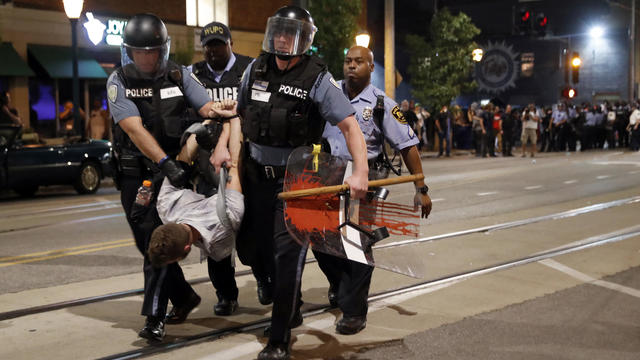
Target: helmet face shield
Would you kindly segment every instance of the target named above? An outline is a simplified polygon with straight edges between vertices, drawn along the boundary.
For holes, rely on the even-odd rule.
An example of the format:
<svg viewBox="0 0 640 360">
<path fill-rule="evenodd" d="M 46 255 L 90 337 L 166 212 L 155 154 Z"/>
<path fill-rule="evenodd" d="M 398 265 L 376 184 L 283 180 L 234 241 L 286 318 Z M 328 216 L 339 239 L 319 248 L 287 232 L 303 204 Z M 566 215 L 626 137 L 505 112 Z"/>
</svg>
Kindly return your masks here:
<svg viewBox="0 0 640 360">
<path fill-rule="evenodd" d="M 278 55 L 288 55 L 293 56 L 302 55 L 310 49 L 315 34 L 317 29 L 312 23 L 290 18 L 277 17 L 273 16 L 268 19 L 265 35 L 263 42 L 262 49 L 267 52 Z"/>
<path fill-rule="evenodd" d="M 139 72 L 145 75 L 150 75 L 159 74 L 165 71 L 170 51 L 170 39 L 168 39 L 164 44 L 157 46 L 138 47 L 123 43 L 121 47 L 121 59 L 122 67 L 125 67 L 126 65 L 133 64 Z"/>
</svg>

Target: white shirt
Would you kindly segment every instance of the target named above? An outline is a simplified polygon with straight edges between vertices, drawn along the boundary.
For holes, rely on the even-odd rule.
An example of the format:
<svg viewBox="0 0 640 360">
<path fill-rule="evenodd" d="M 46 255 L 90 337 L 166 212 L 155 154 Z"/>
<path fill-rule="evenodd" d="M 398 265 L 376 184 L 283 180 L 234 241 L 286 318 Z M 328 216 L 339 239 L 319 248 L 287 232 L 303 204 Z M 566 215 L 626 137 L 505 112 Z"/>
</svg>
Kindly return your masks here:
<svg viewBox="0 0 640 360">
<path fill-rule="evenodd" d="M 629 124 L 632 126 L 636 124 L 640 119 L 640 111 L 639 109 L 635 109 L 630 116 L 629 120 Z"/>
</svg>

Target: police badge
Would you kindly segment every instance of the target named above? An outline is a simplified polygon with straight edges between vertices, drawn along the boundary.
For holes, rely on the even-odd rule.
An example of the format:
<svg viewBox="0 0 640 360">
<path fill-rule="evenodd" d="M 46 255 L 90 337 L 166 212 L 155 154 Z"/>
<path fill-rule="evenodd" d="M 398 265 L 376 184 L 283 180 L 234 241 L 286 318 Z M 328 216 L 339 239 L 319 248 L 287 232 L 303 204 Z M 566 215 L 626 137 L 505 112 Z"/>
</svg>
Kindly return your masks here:
<svg viewBox="0 0 640 360">
<path fill-rule="evenodd" d="M 117 97 L 117 86 L 115 85 L 110 85 L 107 92 L 109 100 L 113 103 L 116 101 Z"/>
<path fill-rule="evenodd" d="M 362 112 L 362 116 L 365 121 L 366 121 L 370 120 L 373 116 L 373 109 L 370 107 L 365 107 Z"/>
</svg>

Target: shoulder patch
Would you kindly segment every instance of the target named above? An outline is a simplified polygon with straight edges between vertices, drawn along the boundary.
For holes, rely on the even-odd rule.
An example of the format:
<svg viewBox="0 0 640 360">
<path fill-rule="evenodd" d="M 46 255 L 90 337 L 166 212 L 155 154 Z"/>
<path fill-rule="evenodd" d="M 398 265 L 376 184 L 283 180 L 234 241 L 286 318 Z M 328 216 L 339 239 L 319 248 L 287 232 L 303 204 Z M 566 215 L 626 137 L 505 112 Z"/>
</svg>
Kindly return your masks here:
<svg viewBox="0 0 640 360">
<path fill-rule="evenodd" d="M 341 89 L 339 85 L 334 79 L 331 75 L 329 79 L 329 80 L 334 86 L 340 90 L 341 90 Z"/>
<path fill-rule="evenodd" d="M 111 102 L 115 102 L 117 98 L 117 86 L 114 84 L 113 84 L 109 86 L 107 93 L 108 97 Z"/>
<path fill-rule="evenodd" d="M 391 111 L 394 118 L 400 123 L 404 125 L 408 124 L 404 116 L 404 115 L 397 105 L 393 107 Z"/>
</svg>

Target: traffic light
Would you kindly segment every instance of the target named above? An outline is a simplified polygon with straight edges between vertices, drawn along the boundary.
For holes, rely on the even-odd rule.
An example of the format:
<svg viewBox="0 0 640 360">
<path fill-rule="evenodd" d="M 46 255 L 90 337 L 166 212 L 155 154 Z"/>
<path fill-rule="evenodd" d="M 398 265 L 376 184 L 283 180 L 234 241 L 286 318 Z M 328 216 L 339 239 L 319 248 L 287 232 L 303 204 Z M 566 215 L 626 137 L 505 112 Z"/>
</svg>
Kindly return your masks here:
<svg viewBox="0 0 640 360">
<path fill-rule="evenodd" d="M 572 82 L 576 85 L 579 81 L 579 73 L 582 62 L 578 52 L 573 52 L 571 59 L 572 77 Z"/>
<path fill-rule="evenodd" d="M 565 86 L 567 87 L 563 88 L 561 96 L 567 99 L 571 99 L 575 98 L 578 94 L 576 89 L 570 86 Z"/>
<path fill-rule="evenodd" d="M 531 21 L 532 15 L 530 10 L 523 8 L 521 9 L 520 10 L 520 14 L 518 28 L 521 34 L 526 34 L 530 33 L 531 29 Z"/>
<path fill-rule="evenodd" d="M 535 29 L 539 36 L 545 36 L 546 34 L 548 23 L 548 19 L 545 15 L 544 13 L 540 13 L 536 16 Z"/>
</svg>

